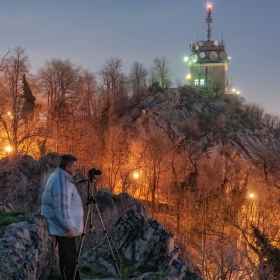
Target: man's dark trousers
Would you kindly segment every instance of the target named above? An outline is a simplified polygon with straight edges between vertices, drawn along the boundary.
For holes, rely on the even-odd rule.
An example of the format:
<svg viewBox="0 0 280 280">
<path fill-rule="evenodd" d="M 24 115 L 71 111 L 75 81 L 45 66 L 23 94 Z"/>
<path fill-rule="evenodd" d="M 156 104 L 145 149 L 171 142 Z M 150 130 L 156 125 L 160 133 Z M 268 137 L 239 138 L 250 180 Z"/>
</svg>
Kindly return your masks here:
<svg viewBox="0 0 280 280">
<path fill-rule="evenodd" d="M 59 262 L 60 270 L 64 280 L 73 280 L 75 268 L 75 262 L 77 255 L 75 239 L 75 237 L 70 237 L 72 238 L 61 236 L 56 236 L 58 244 L 59 260 Z M 79 274 L 77 270 L 75 280 L 80 280 Z"/>
</svg>

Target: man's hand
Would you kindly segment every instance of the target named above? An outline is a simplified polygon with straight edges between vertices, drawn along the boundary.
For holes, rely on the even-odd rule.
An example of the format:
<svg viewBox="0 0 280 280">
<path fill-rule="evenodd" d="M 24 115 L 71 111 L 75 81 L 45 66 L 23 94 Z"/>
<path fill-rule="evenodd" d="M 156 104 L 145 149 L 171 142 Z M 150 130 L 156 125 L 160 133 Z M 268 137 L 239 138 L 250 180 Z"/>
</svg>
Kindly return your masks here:
<svg viewBox="0 0 280 280">
<path fill-rule="evenodd" d="M 73 237 L 75 231 L 74 227 L 72 227 L 68 229 L 67 233 L 67 237 L 71 238 L 72 237 Z"/>
</svg>

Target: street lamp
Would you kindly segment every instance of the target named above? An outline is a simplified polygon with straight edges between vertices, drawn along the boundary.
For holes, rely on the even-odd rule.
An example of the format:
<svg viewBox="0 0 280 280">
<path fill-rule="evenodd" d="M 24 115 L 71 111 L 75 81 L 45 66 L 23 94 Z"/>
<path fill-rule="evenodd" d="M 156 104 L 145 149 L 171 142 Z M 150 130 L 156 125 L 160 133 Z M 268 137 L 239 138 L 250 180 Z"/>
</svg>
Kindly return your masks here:
<svg viewBox="0 0 280 280">
<path fill-rule="evenodd" d="M 6 146 L 5 149 L 7 153 L 10 153 L 12 151 L 12 147 L 10 146 Z"/>
<path fill-rule="evenodd" d="M 138 172 L 134 172 L 133 175 L 134 180 L 135 179 L 139 179 L 139 173 Z"/>
</svg>

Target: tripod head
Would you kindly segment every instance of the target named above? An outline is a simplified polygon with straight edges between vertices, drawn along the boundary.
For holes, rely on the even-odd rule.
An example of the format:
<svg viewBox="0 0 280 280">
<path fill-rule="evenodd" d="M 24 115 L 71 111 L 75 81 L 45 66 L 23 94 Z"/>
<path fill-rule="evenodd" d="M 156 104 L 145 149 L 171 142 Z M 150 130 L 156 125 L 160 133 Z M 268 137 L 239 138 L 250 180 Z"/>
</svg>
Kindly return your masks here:
<svg viewBox="0 0 280 280">
<path fill-rule="evenodd" d="M 95 176 L 97 175 L 101 175 L 102 173 L 102 171 L 100 170 L 98 170 L 94 168 L 93 168 L 89 170 L 88 173 L 88 177 L 91 182 L 94 182 L 96 178 Z"/>
<path fill-rule="evenodd" d="M 92 201 L 94 201 L 94 194 L 96 191 L 96 183 L 95 185 L 96 177 L 97 175 L 101 175 L 102 173 L 102 171 L 100 170 L 94 169 L 96 168 L 91 168 L 88 172 L 88 179 L 85 179 L 78 182 L 79 183 L 88 182 L 88 192 L 86 205 L 87 205 Z M 94 183 L 94 187 L 92 189 L 90 182 Z"/>
<path fill-rule="evenodd" d="M 96 176 L 97 175 L 101 175 L 102 173 L 102 171 L 100 170 L 94 169 L 96 168 L 91 168 L 88 172 L 88 179 L 85 179 L 78 182 L 78 183 L 87 182 L 85 181 L 95 182 Z"/>
</svg>

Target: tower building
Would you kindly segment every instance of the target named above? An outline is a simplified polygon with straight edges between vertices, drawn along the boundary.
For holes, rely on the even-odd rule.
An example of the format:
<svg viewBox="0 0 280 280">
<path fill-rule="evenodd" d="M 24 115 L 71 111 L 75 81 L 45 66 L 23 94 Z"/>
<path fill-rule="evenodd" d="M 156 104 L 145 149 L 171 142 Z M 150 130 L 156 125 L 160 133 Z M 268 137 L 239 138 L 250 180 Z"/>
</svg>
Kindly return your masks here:
<svg viewBox="0 0 280 280">
<path fill-rule="evenodd" d="M 191 73 L 186 76 L 191 86 L 198 87 L 207 92 L 212 93 L 217 96 L 223 95 L 228 89 L 230 81 L 229 76 L 226 75 L 226 71 L 228 70 L 228 66 L 230 59 L 227 54 L 225 50 L 226 46 L 222 37 L 222 41 L 215 40 L 211 40 L 212 6 L 211 2 L 207 2 L 207 12 L 206 23 L 208 28 L 207 31 L 207 41 L 202 40 L 195 42 L 191 42 L 190 45 L 191 54 L 188 61 L 188 65 Z"/>
</svg>

